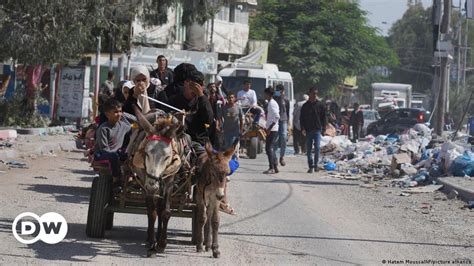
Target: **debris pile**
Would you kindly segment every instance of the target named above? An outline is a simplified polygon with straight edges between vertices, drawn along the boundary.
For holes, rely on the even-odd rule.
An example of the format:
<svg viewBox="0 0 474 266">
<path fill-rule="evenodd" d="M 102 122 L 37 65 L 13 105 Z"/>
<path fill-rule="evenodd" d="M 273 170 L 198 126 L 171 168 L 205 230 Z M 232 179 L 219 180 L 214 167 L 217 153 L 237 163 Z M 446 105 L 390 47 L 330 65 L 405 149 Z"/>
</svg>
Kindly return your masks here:
<svg viewBox="0 0 474 266">
<path fill-rule="evenodd" d="M 345 136 L 323 136 L 321 142 L 321 150 L 322 162 L 326 171 L 333 171 L 330 175 L 336 175 L 345 179 L 359 179 L 355 176 L 365 176 L 372 180 L 390 179 L 392 185 L 407 188 L 430 185 L 436 185 L 436 178 L 444 175 L 465 176 L 474 176 L 474 153 L 464 137 L 459 138 L 454 142 L 445 140 L 432 134 L 431 130 L 425 124 L 417 124 L 412 128 L 405 131 L 401 134 L 380 135 L 376 137 L 370 135 L 357 143 L 353 143 Z M 426 191 L 437 190 L 439 186 L 430 186 Z M 403 191 L 409 193 L 426 192 L 423 190 Z"/>
</svg>

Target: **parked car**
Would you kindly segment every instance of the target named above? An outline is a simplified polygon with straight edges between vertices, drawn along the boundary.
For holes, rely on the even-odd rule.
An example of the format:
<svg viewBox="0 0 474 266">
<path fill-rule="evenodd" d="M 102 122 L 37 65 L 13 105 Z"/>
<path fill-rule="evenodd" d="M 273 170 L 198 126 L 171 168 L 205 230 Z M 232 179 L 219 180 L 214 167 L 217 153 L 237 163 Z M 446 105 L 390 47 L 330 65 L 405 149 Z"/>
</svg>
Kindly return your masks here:
<svg viewBox="0 0 474 266">
<path fill-rule="evenodd" d="M 375 136 L 383 134 L 400 133 L 407 129 L 412 127 L 418 123 L 425 123 L 429 120 L 429 116 L 425 110 L 412 108 L 401 108 L 392 111 L 388 113 L 379 120 L 368 125 L 367 130 L 367 134 L 371 134 Z"/>
<path fill-rule="evenodd" d="M 366 109 L 361 110 L 363 111 L 364 124 L 362 129 L 361 136 L 363 136 L 367 135 L 367 129 L 368 125 L 380 119 L 379 113 L 376 110 Z"/>
</svg>

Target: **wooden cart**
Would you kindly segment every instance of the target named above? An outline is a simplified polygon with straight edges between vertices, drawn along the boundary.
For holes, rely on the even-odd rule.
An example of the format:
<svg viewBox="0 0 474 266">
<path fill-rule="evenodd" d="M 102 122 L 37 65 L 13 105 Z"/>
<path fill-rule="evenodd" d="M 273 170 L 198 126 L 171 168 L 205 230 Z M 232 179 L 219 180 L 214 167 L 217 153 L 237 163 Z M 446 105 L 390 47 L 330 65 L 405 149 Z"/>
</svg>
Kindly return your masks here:
<svg viewBox="0 0 474 266">
<path fill-rule="evenodd" d="M 146 214 L 147 212 L 145 201 L 145 192 L 141 189 L 133 189 L 130 187 L 124 187 L 121 192 L 115 193 L 112 190 L 112 177 L 108 163 L 101 163 L 93 162 L 92 166 L 99 176 L 95 177 L 92 183 L 88 212 L 86 231 L 86 235 L 90 237 L 103 238 L 106 230 L 111 230 L 113 227 L 114 213 Z M 195 239 L 197 223 L 197 210 L 195 200 L 193 196 L 193 188 L 191 180 L 191 171 L 180 175 L 181 182 L 177 183 L 171 198 L 171 203 L 172 217 L 180 217 L 191 218 L 192 243 L 195 243 Z"/>
</svg>

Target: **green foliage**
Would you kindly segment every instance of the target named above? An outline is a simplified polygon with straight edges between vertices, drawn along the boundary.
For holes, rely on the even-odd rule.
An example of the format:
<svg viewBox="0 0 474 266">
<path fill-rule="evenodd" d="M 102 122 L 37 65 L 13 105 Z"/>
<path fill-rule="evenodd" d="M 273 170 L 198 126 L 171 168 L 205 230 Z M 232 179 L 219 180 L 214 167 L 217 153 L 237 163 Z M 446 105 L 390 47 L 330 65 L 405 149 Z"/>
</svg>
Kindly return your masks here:
<svg viewBox="0 0 474 266">
<path fill-rule="evenodd" d="M 100 34 L 105 29 L 114 27 L 106 18 L 107 11 L 107 5 L 100 4 L 94 1 L 31 1 L 21 0 L 19 1 L 2 1 L 0 9 L 4 13 L 0 20 L 0 35 L 9 37 L 0 44 L 0 60 L 10 58 L 17 59 L 20 63 L 37 64 L 50 64 L 56 62 L 63 62 L 70 58 L 76 58 L 95 42 L 93 31 Z"/>
<path fill-rule="evenodd" d="M 29 127 L 47 127 L 51 122 L 48 117 L 43 116 L 27 108 L 24 107 L 28 105 L 27 100 L 25 96 L 25 90 L 16 89 L 12 99 L 8 100 L 4 99 L 0 99 L 0 125 L 10 127 L 10 126 Z M 35 97 L 35 101 L 34 105 L 45 104 L 47 100 L 39 96 L 44 88 L 41 85 L 34 89 L 36 93 Z"/>
<path fill-rule="evenodd" d="M 172 0 L 92 1 L 88 0 L 66 1 L 1 0 L 0 5 L 0 34 L 6 38 L 0 43 L 0 61 L 12 58 L 21 63 L 32 65 L 41 64 L 63 63 L 71 59 L 79 58 L 83 53 L 95 51 L 96 43 L 96 36 L 103 36 L 103 48 L 108 51 L 108 44 L 114 39 L 115 49 L 119 51 L 126 51 L 128 47 L 129 25 L 130 20 L 137 17 L 147 26 L 160 25 L 167 22 L 167 9 L 173 5 L 180 3 L 183 7 L 183 24 L 188 25 L 195 21 L 202 23 L 214 16 L 221 4 L 222 0 L 215 0 L 210 4 L 203 0 Z"/>
<path fill-rule="evenodd" d="M 267 40 L 270 42 L 269 61 L 279 64 L 283 70 L 291 72 L 294 78 L 296 91 L 304 91 L 310 87 L 316 85 L 324 91 L 339 84 L 346 77 L 363 73 L 372 66 L 397 64 L 397 58 L 383 38 L 377 35 L 376 29 L 367 25 L 366 14 L 357 4 L 324 0 L 280 1 L 274 0 L 259 1 L 258 15 L 250 21 L 250 38 L 255 39 Z"/>
<path fill-rule="evenodd" d="M 394 82 L 412 84 L 415 92 L 425 92 L 431 88 L 432 80 L 432 69 L 431 69 L 433 54 L 433 37 L 432 33 L 433 29 L 432 22 L 431 8 L 424 9 L 421 3 L 417 2 L 410 5 L 401 19 L 394 23 L 389 32 L 389 43 L 393 50 L 395 50 L 400 60 L 400 66 L 392 69 L 391 80 Z"/>
</svg>

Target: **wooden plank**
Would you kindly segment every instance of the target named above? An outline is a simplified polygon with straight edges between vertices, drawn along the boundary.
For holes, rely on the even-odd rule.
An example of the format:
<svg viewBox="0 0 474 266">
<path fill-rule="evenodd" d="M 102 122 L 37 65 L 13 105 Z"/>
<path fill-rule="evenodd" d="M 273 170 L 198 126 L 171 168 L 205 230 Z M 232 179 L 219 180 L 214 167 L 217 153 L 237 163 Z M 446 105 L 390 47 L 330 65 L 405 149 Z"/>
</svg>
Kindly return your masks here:
<svg viewBox="0 0 474 266">
<path fill-rule="evenodd" d="M 146 215 L 146 208 L 135 207 L 131 207 L 127 206 L 123 208 L 116 206 L 112 206 L 107 208 L 108 211 L 112 211 L 116 213 L 121 213 L 138 214 L 142 214 Z M 193 214 L 193 212 L 190 208 L 190 210 L 184 210 L 180 212 L 177 211 L 177 209 L 172 209 L 172 217 L 192 218 Z"/>
</svg>

